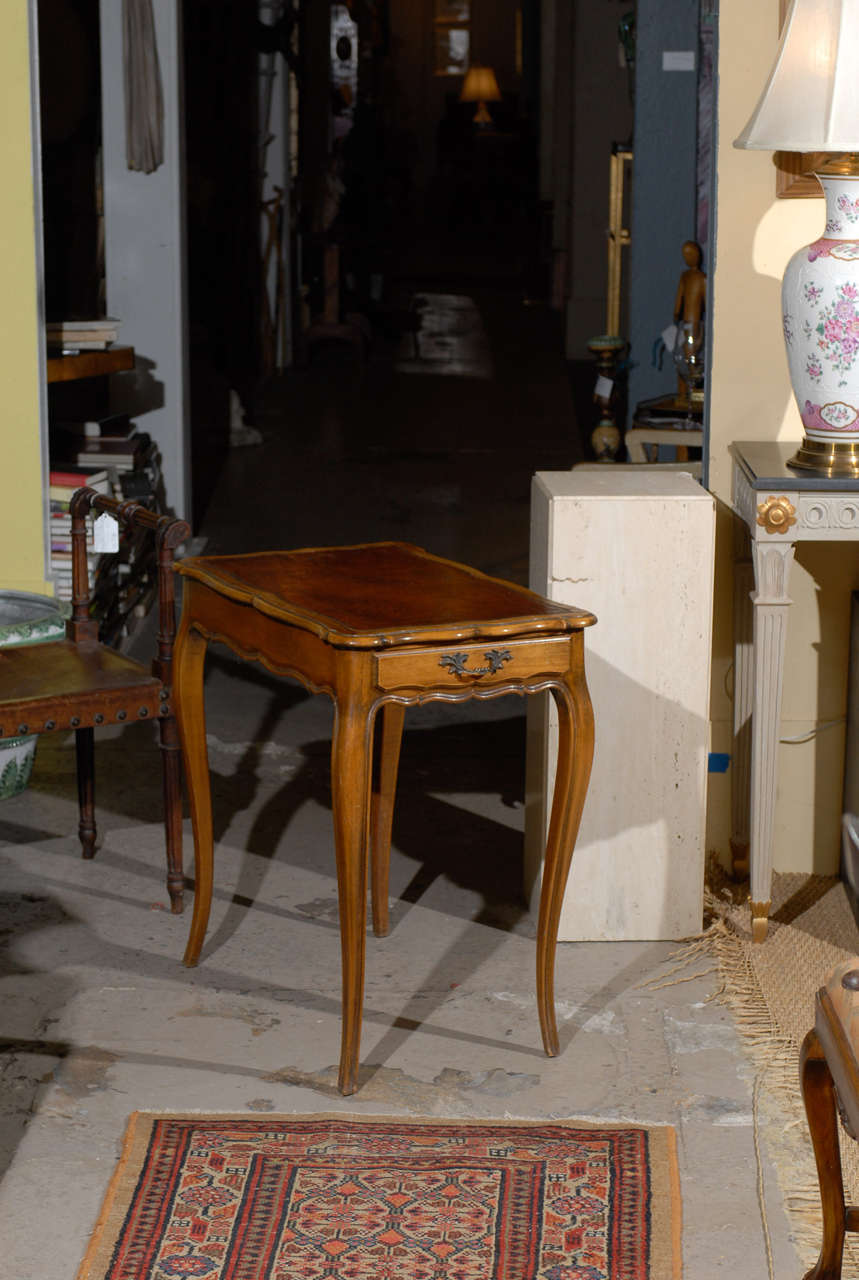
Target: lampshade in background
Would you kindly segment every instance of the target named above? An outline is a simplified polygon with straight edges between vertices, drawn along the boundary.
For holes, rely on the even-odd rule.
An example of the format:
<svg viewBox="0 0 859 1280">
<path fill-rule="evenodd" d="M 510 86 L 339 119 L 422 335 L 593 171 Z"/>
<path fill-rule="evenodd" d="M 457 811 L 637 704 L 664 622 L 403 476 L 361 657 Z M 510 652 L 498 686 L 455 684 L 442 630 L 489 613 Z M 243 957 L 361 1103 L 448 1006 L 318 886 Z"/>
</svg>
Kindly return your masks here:
<svg viewBox="0 0 859 1280">
<path fill-rule="evenodd" d="M 502 97 L 494 71 L 488 66 L 472 65 L 466 74 L 460 95 L 460 102 L 476 102 L 478 106 L 473 120 L 475 124 L 485 125 L 493 122 L 485 104 L 490 101 L 500 101 Z"/>
<path fill-rule="evenodd" d="M 796 0 L 786 17 L 774 66 L 754 113 L 734 145 L 741 148 L 805 152 L 818 151 L 839 152 L 855 150 L 859 144 L 859 7 L 853 0 Z"/>
<path fill-rule="evenodd" d="M 784 24 L 775 63 L 754 113 L 734 144 L 738 148 L 833 153 L 817 172 L 826 200 L 826 223 L 822 237 L 794 254 L 785 271 L 782 289 L 783 324 L 791 380 L 806 435 L 790 465 L 834 476 L 859 476 L 859 157 L 852 153 L 859 151 L 859 0 L 794 0 Z"/>
</svg>

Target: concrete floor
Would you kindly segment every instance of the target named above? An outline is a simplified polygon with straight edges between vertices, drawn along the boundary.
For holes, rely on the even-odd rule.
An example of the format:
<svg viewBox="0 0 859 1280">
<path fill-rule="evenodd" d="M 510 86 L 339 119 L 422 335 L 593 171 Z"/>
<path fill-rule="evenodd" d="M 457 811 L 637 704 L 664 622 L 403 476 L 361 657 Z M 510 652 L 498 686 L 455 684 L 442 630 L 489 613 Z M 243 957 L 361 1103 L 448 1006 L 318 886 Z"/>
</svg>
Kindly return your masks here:
<svg viewBox="0 0 859 1280">
<path fill-rule="evenodd" d="M 521 895 L 524 723 L 521 700 L 412 710 L 407 717 L 392 859 L 392 930 L 385 940 L 368 939 L 361 1088 L 348 1100 L 335 1092 L 339 1036 L 339 953 L 328 775 L 330 703 L 215 651 L 207 673 L 208 726 L 217 847 L 214 912 L 200 967 L 189 972 L 180 963 L 188 921 L 165 910 L 158 760 L 148 725 L 103 734 L 96 749 L 101 848 L 93 864 L 78 858 L 72 742 L 57 735 L 41 740 L 32 785 L 0 810 L 0 926 L 7 942 L 0 964 L 3 1004 L 0 1118 L 0 1278 L 72 1280 L 116 1160 L 127 1116 L 134 1109 L 364 1113 L 502 1118 L 590 1117 L 676 1125 L 683 1200 L 685 1280 L 767 1277 L 752 1128 L 752 1073 L 727 1011 L 713 1000 L 714 974 L 655 990 L 646 983 L 668 973 L 671 943 L 561 944 L 556 979 L 562 1050 L 554 1061 L 542 1055 L 534 997 L 534 926 Z M 580 455 L 552 317 L 485 293 L 477 297 L 494 361 L 493 378 L 396 371 L 393 348 L 376 349 L 363 370 L 345 353 L 318 350 L 311 368 L 269 389 L 257 417 L 264 444 L 234 451 L 201 529 L 209 553 L 399 537 L 522 582 L 527 578 L 528 486 L 534 469 L 567 467 Z M 776 1276 L 801 1275 L 766 1149 L 763 1173 Z"/>
</svg>

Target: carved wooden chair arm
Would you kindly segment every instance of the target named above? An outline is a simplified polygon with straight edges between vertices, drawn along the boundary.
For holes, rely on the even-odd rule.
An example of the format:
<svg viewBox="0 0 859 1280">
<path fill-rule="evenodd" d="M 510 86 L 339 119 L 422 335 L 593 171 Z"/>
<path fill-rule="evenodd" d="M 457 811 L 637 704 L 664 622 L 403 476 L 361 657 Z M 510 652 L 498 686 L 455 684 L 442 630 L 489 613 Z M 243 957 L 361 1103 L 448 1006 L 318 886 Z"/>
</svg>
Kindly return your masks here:
<svg viewBox="0 0 859 1280">
<path fill-rule="evenodd" d="M 86 487 L 74 492 L 70 503 L 72 554 L 72 615 L 67 625 L 67 638 L 79 644 L 98 644 L 98 620 L 90 617 L 90 598 L 86 544 L 86 515 L 92 511 L 111 514 L 125 529 L 140 528 L 154 535 L 156 548 L 158 596 L 158 653 L 153 665 L 153 672 L 166 682 L 170 681 L 175 631 L 175 592 L 173 568 L 174 551 L 190 536 L 190 526 L 186 521 L 154 512 L 138 501 L 133 500 L 117 501 Z"/>
</svg>

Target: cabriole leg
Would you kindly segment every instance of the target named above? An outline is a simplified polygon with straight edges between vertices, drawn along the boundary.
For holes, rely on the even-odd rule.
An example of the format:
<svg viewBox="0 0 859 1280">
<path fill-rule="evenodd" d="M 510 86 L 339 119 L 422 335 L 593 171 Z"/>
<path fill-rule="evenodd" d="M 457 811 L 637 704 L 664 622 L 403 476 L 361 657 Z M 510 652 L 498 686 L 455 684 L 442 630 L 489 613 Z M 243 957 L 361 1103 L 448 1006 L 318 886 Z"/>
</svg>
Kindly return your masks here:
<svg viewBox="0 0 859 1280">
<path fill-rule="evenodd" d="M 804 1280 L 841 1280 L 845 1228 L 845 1213 L 835 1092 L 831 1075 L 816 1032 L 812 1029 L 804 1040 L 800 1056 L 800 1082 L 818 1171 L 823 1221 L 823 1242 L 817 1263 Z"/>
<path fill-rule="evenodd" d="M 556 1056 L 559 1048 L 554 1001 L 554 968 L 559 920 L 572 857 L 590 777 L 594 746 L 593 711 L 583 672 L 568 674 L 563 686 L 552 690 L 558 710 L 558 756 L 540 899 L 537 941 L 537 1002 L 544 1048 L 548 1056 Z"/>
<path fill-rule="evenodd" d="M 213 839 L 210 780 L 207 755 L 203 679 L 207 642 L 183 616 L 177 636 L 173 672 L 173 696 L 189 798 L 194 842 L 195 872 L 195 888 L 192 920 L 183 963 L 190 967 L 197 964 L 208 924 L 213 884 Z"/>
<path fill-rule="evenodd" d="M 336 852 L 342 971 L 342 1035 L 338 1088 L 344 1096 L 353 1093 L 357 1086 L 364 979 L 367 880 L 372 752 L 372 712 L 368 700 L 361 697 L 359 690 L 348 688 L 336 703 L 331 763 L 332 804 Z"/>
<path fill-rule="evenodd" d="M 371 810 L 371 890 L 373 929 L 376 936 L 382 937 L 388 933 L 389 925 L 388 901 L 391 836 L 397 776 L 405 709 L 402 704 L 386 703 L 378 711 L 375 733 L 376 754 Z"/>
</svg>

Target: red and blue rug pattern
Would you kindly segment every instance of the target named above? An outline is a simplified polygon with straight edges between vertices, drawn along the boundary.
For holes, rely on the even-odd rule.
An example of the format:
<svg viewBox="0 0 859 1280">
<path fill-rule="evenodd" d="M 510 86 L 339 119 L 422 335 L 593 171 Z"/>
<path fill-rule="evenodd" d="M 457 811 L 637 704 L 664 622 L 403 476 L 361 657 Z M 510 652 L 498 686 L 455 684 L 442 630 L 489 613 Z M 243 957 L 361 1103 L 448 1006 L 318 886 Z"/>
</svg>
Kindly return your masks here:
<svg viewBox="0 0 859 1280">
<path fill-rule="evenodd" d="M 535 1280 L 670 1280 L 679 1275 L 679 1213 L 672 1129 L 566 1123 L 400 1121 L 395 1119 L 280 1116 L 257 1118 L 139 1113 L 132 1117 L 120 1165 L 78 1280 Z"/>
</svg>

